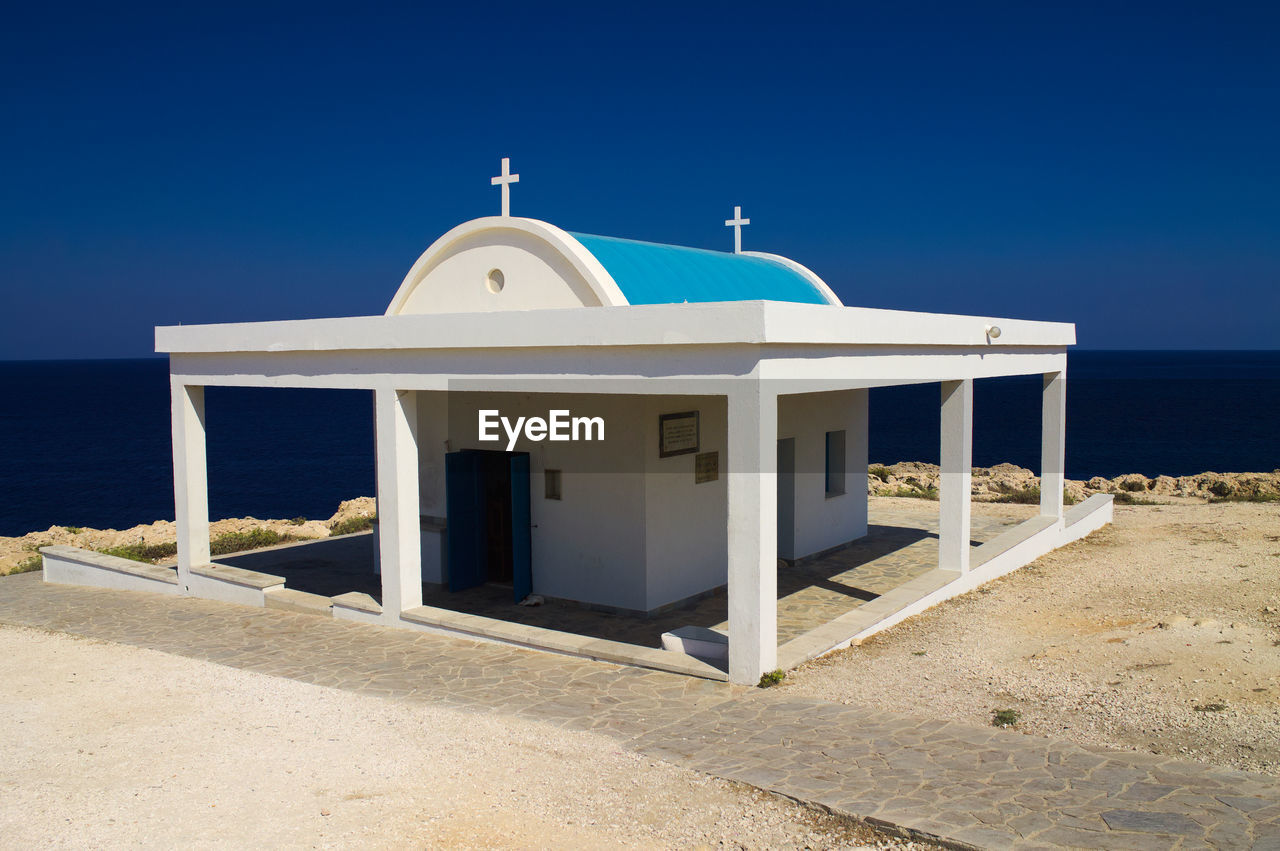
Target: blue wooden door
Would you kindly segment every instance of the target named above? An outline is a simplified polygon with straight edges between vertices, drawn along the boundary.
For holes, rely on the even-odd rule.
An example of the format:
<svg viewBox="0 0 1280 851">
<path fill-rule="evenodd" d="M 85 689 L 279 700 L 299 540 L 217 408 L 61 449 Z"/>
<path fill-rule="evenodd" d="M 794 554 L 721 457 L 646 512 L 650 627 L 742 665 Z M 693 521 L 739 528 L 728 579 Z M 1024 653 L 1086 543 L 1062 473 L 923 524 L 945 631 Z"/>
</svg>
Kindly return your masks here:
<svg viewBox="0 0 1280 851">
<path fill-rule="evenodd" d="M 465 450 L 446 454 L 447 576 L 449 591 L 458 591 L 484 584 L 487 577 L 487 555 L 481 484 L 480 457 L 474 452 Z"/>
<path fill-rule="evenodd" d="M 517 453 L 509 456 L 511 504 L 511 529 L 512 577 L 515 602 L 519 602 L 532 593 L 531 556 L 530 475 L 528 453 Z"/>
</svg>

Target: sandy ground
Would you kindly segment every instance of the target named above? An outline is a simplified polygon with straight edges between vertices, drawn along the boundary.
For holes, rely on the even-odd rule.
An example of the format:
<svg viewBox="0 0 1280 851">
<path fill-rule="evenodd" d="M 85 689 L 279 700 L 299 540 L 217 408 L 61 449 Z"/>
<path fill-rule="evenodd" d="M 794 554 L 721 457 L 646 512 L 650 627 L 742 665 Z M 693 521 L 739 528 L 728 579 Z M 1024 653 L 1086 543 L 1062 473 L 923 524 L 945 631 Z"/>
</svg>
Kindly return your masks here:
<svg viewBox="0 0 1280 851">
<path fill-rule="evenodd" d="M 1280 504 L 1227 503 L 1207 505 L 1198 500 L 1159 506 L 1117 506 L 1115 524 L 972 593 L 944 604 L 864 643 L 793 671 L 782 688 L 801 694 L 976 723 L 989 723 L 995 709 L 1012 708 L 1021 713 L 1018 729 L 1089 744 L 1167 754 L 1219 765 L 1280 774 Z M 872 502 L 920 511 L 937 511 L 936 503 L 896 498 Z M 1031 513 L 1026 507 L 974 504 L 974 512 Z"/>
<path fill-rule="evenodd" d="M 393 703 L 142 650 L 11 628 L 0 628 L 0 709 L 9 726 L 0 754 L 0 847 L 332 847 L 336 846 L 514 848 L 561 847 L 856 847 L 875 838 L 795 805 L 627 752 L 605 737 L 442 707 Z M 1172 497 L 1169 505 L 1116 507 L 1116 524 L 964 597 L 950 601 L 874 639 L 796 670 L 780 688 L 797 693 L 982 724 L 999 708 L 1017 709 L 1023 732 L 1280 774 L 1280 503 L 1213 503 Z M 936 502 L 875 497 L 873 505 L 936 513 Z M 974 512 L 1029 517 L 1034 507 L 975 503 Z"/>
<path fill-rule="evenodd" d="M 534 722 L 432 706 L 408 705 L 261 675 L 156 652 L 25 629 L 0 627 L 0 708 L 8 727 L 0 752 L 0 848 L 220 847 L 529 848 L 867 847 L 873 835 L 783 800 L 627 752 L 602 735 L 567 732 Z M 879 847 L 915 847 L 885 840 Z"/>
</svg>

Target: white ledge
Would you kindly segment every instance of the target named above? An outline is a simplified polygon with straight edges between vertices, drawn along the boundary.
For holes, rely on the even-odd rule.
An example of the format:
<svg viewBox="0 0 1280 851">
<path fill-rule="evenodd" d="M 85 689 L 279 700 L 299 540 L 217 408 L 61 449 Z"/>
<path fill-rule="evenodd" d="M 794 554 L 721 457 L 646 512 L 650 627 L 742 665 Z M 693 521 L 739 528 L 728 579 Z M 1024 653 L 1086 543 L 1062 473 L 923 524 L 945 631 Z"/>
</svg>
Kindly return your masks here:
<svg viewBox="0 0 1280 851">
<path fill-rule="evenodd" d="M 284 577 L 272 575 L 221 564 L 212 563 L 203 565 L 193 565 L 190 573 L 233 584 L 261 590 L 281 586 L 286 582 Z"/>
<path fill-rule="evenodd" d="M 156 352 L 189 353 L 385 350 L 541 348 L 700 345 L 939 346 L 996 352 L 1028 347 L 1059 349 L 1075 344 L 1075 324 L 764 301 L 575 308 L 481 313 L 362 317 L 156 327 Z M 985 336 L 989 324 L 1003 329 L 997 346 Z"/>
<path fill-rule="evenodd" d="M 62 561 L 99 569 L 111 571 L 153 581 L 176 585 L 177 577 L 175 568 L 171 566 L 162 566 L 75 547 L 63 545 L 52 545 L 40 548 L 40 553 L 47 558 L 54 558 Z"/>
</svg>

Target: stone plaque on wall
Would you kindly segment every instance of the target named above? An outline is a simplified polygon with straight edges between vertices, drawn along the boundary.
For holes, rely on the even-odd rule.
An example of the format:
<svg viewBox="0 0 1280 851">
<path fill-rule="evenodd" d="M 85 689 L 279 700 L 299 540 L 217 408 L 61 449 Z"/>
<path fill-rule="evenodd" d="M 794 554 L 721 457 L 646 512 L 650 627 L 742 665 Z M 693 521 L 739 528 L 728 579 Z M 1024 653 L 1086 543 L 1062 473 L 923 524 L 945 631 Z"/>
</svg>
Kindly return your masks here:
<svg viewBox="0 0 1280 851">
<path fill-rule="evenodd" d="M 659 415 L 660 457 L 668 457 L 685 454 L 696 453 L 699 448 L 699 413 L 696 411 Z"/>
<path fill-rule="evenodd" d="M 718 481 L 719 466 L 718 459 L 718 452 L 710 452 L 697 454 L 695 458 L 695 484 Z"/>
</svg>

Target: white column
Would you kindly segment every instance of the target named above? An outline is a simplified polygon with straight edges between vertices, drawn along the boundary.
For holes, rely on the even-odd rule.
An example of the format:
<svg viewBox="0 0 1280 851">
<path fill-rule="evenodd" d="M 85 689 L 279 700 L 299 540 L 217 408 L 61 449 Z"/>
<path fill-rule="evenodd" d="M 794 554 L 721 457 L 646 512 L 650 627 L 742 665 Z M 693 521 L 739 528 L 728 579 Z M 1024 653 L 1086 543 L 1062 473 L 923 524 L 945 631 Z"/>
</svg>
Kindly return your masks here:
<svg viewBox="0 0 1280 851">
<path fill-rule="evenodd" d="M 1065 370 L 1043 374 L 1042 411 L 1041 493 L 1040 514 L 1064 520 L 1063 491 L 1065 483 L 1065 406 L 1066 376 Z"/>
<path fill-rule="evenodd" d="M 383 619 L 391 623 L 398 622 L 401 611 L 422 606 L 417 409 L 416 392 L 376 389 L 375 397 L 378 542 L 381 573 Z"/>
<path fill-rule="evenodd" d="M 973 380 L 941 382 L 941 473 L 939 539 L 939 568 L 968 573 L 970 561 Z"/>
<path fill-rule="evenodd" d="M 171 419 L 177 548 L 178 585 L 182 593 L 189 592 L 191 567 L 208 564 L 210 559 L 204 392 L 204 386 L 183 385 L 179 380 L 171 379 Z"/>
<path fill-rule="evenodd" d="M 732 682 L 755 685 L 762 674 L 777 667 L 777 490 L 776 477 L 777 427 L 777 394 L 765 391 L 758 380 L 737 381 L 727 397 L 728 417 L 727 475 L 728 501 L 727 529 L 728 575 L 729 673 Z"/>
</svg>

